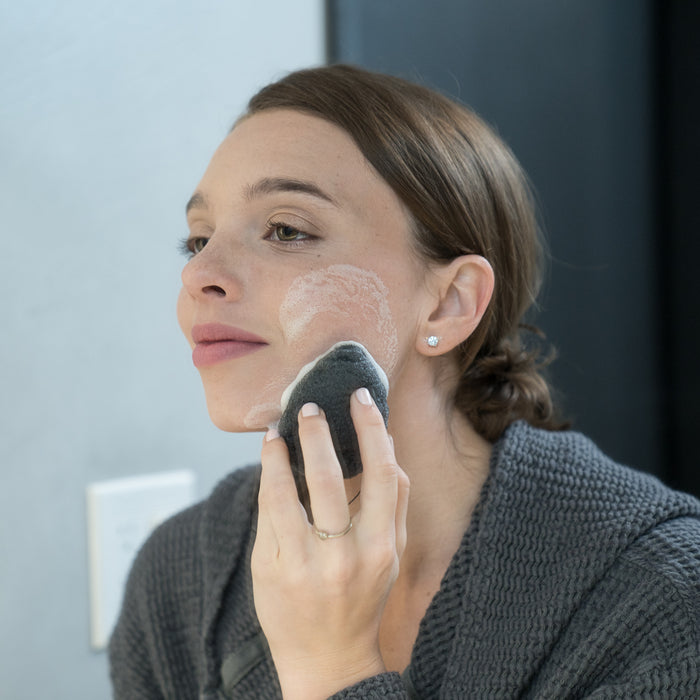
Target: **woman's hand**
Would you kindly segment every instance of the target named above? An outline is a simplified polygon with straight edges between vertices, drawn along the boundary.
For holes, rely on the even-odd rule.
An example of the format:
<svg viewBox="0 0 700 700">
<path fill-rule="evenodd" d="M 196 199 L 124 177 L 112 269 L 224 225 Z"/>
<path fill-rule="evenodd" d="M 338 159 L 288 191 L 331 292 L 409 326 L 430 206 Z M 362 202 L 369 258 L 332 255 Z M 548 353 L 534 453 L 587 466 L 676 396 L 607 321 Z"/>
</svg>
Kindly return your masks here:
<svg viewBox="0 0 700 700">
<path fill-rule="evenodd" d="M 399 560 L 406 543 L 406 516 L 409 486 L 408 479 L 396 463 L 393 448 L 382 418 L 367 390 L 360 389 L 351 397 L 351 414 L 358 437 L 363 467 L 361 505 L 347 534 L 329 539 L 319 538 L 318 531 L 334 534 L 344 533 L 351 519 L 342 475 L 324 415 L 312 403 L 303 407 L 298 420 L 313 522 L 312 526 L 298 497 L 284 441 L 274 431 L 267 434 L 263 448 L 257 535 L 252 557 L 254 597 L 257 615 L 267 638 L 285 698 L 325 698 L 345 687 L 385 670 L 379 647 L 379 628 L 386 599 L 398 574 Z"/>
</svg>

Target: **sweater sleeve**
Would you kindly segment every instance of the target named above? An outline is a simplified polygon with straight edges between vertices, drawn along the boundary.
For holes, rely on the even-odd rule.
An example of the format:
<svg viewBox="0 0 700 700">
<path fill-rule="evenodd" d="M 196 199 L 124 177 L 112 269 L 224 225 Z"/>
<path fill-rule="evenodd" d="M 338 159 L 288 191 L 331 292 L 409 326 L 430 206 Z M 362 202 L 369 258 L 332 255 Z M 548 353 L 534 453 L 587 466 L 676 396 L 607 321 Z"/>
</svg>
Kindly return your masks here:
<svg viewBox="0 0 700 700">
<path fill-rule="evenodd" d="M 394 672 L 388 672 L 365 679 L 333 695 L 329 700 L 410 700 L 410 696 L 405 687 L 399 674 Z"/>
<path fill-rule="evenodd" d="M 141 553 L 137 558 L 130 572 L 120 615 L 110 640 L 109 649 L 109 661 L 113 695 L 114 700 L 165 700 L 158 687 L 153 666 L 153 662 L 146 639 L 146 622 L 141 616 L 142 601 L 141 582 L 144 578 L 145 556 Z"/>
<path fill-rule="evenodd" d="M 611 630 L 611 635 L 618 633 L 617 666 L 607 663 L 607 677 L 591 687 L 588 697 L 592 700 L 611 700 L 622 697 L 649 698 L 699 698 L 700 693 L 700 525 L 694 520 L 696 535 L 694 548 L 690 538 L 683 549 L 677 548 L 672 557 L 668 557 L 675 534 L 671 525 L 667 524 L 646 536 L 642 542 L 625 555 L 614 573 L 626 570 L 629 574 L 629 599 L 620 606 L 627 614 L 612 621 L 623 632 Z"/>
<path fill-rule="evenodd" d="M 137 555 L 128 578 L 121 611 L 109 644 L 109 661 L 114 700 L 162 700 L 173 697 L 181 698 L 198 697 L 198 682 L 201 676 L 198 643 L 199 635 L 192 625 L 198 624 L 201 593 L 201 572 L 195 546 L 201 509 L 195 506 L 178 514 L 155 530 Z"/>
<path fill-rule="evenodd" d="M 658 698 L 700 698 L 700 521 L 693 518 L 678 518 L 656 527 L 632 545 L 590 592 L 572 619 L 533 685 L 532 697 L 568 697 L 572 689 L 576 689 L 576 697 L 604 700 L 623 697 Z"/>
<path fill-rule="evenodd" d="M 159 689 L 143 631 L 138 618 L 138 613 L 130 601 L 126 603 L 111 639 L 109 651 L 110 673 L 114 700 L 165 700 Z"/>
<path fill-rule="evenodd" d="M 644 669 L 633 668 L 620 680 L 603 684 L 585 696 L 590 700 L 617 700 L 621 698 L 655 698 L 673 700 L 680 698 L 700 698 L 700 675 L 698 671 L 698 660 L 697 651 L 689 651 L 674 660 L 672 664 L 662 661 L 653 662 Z"/>
</svg>

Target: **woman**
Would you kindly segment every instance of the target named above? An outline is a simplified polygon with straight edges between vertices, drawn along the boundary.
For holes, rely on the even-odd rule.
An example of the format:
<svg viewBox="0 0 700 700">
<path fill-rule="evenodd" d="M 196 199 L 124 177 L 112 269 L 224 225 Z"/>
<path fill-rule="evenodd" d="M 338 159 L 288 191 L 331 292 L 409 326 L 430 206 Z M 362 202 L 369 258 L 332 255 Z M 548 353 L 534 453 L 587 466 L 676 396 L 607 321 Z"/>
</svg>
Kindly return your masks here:
<svg viewBox="0 0 700 700">
<path fill-rule="evenodd" d="M 561 430 L 534 350 L 524 346 L 522 319 L 538 291 L 541 253 L 531 202 L 522 172 L 508 150 L 472 112 L 422 87 L 350 67 L 334 66 L 294 73 L 260 91 L 218 149 L 188 205 L 189 239 L 177 316 L 203 380 L 211 420 L 224 431 L 266 430 L 260 467 L 235 471 L 202 503 L 182 513 L 157 530 L 136 559 L 110 650 L 116 698 L 283 698 L 695 697 L 700 681 L 700 503 L 609 461 L 583 436 Z M 303 406 L 299 418 L 309 502 L 298 498 L 284 440 L 276 432 L 282 392 L 302 366 L 342 339 L 361 342 L 386 372 L 390 382 L 388 431 L 368 391 L 356 391 L 349 406 L 361 448 L 363 474 L 344 483 L 323 413 L 314 403 Z"/>
</svg>

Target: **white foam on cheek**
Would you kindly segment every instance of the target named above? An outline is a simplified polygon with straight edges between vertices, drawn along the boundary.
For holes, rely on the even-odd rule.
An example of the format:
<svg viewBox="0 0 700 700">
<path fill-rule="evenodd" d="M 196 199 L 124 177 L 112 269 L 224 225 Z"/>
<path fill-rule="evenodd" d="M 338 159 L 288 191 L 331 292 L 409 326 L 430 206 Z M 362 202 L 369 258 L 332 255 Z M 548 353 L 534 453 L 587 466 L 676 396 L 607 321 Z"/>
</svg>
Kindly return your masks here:
<svg viewBox="0 0 700 700">
<path fill-rule="evenodd" d="M 263 425 L 269 427 L 275 427 L 281 416 L 280 398 L 283 391 L 293 380 L 296 375 L 294 372 L 280 372 L 267 382 L 260 392 L 260 402 L 251 408 L 244 418 L 244 425 L 249 429 L 256 429 Z"/>
<path fill-rule="evenodd" d="M 244 422 L 246 428 L 253 429 L 261 425 L 266 425 L 273 428 L 279 420 L 280 414 L 280 406 L 279 402 L 269 402 L 254 406 L 245 417 Z"/>
<path fill-rule="evenodd" d="M 358 337 L 352 338 L 366 345 L 382 368 L 390 376 L 398 358 L 398 338 L 388 302 L 388 291 L 386 286 L 375 272 L 345 264 L 339 264 L 309 273 L 294 280 L 280 309 L 280 323 L 290 345 L 306 339 L 307 328 L 319 314 L 331 314 L 337 319 L 347 319 Z"/>
<path fill-rule="evenodd" d="M 279 321 L 287 343 L 290 347 L 303 344 L 314 350 L 314 339 L 307 334 L 310 325 L 319 314 L 331 314 L 328 330 L 324 334 L 329 344 L 338 340 L 356 340 L 366 347 L 389 377 L 398 360 L 398 337 L 389 306 L 387 287 L 376 273 L 350 265 L 338 264 L 300 276 L 293 281 L 280 308 Z M 250 430 L 263 425 L 274 427 L 281 416 L 280 399 L 283 390 L 293 381 L 301 365 L 314 358 L 300 355 L 300 366 L 286 368 L 270 378 L 260 392 L 260 400 L 245 416 L 244 423 Z M 332 329 L 340 321 L 347 321 L 343 325 L 349 328 L 355 337 L 335 338 Z M 322 346 L 315 349 L 318 354 L 328 347 Z"/>
</svg>

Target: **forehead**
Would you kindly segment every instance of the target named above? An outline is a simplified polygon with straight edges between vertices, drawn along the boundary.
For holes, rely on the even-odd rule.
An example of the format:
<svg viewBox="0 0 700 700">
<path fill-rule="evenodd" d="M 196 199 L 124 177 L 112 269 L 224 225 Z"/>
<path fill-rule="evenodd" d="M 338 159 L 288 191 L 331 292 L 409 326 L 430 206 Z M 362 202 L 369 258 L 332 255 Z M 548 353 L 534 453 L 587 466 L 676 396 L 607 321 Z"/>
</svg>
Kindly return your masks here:
<svg viewBox="0 0 700 700">
<path fill-rule="evenodd" d="M 403 205 L 393 191 L 368 162 L 350 136 L 340 128 L 321 118 L 291 110 L 267 110 L 242 119 L 217 149 L 198 188 L 199 192 L 209 199 L 220 194 L 228 198 L 237 194 L 244 197 L 254 191 L 259 182 L 276 178 L 303 182 L 319 187 L 337 207 L 363 212 L 374 207 L 405 217 Z"/>
<path fill-rule="evenodd" d="M 275 155 L 281 159 L 291 158 L 298 162 L 298 167 L 302 169 L 307 166 L 328 168 L 335 162 L 343 160 L 351 167 L 370 167 L 350 136 L 337 126 L 319 117 L 292 110 L 264 110 L 239 121 L 221 145 L 214 157 L 224 157 L 234 151 L 242 155 L 253 154 L 258 156 Z"/>
</svg>

